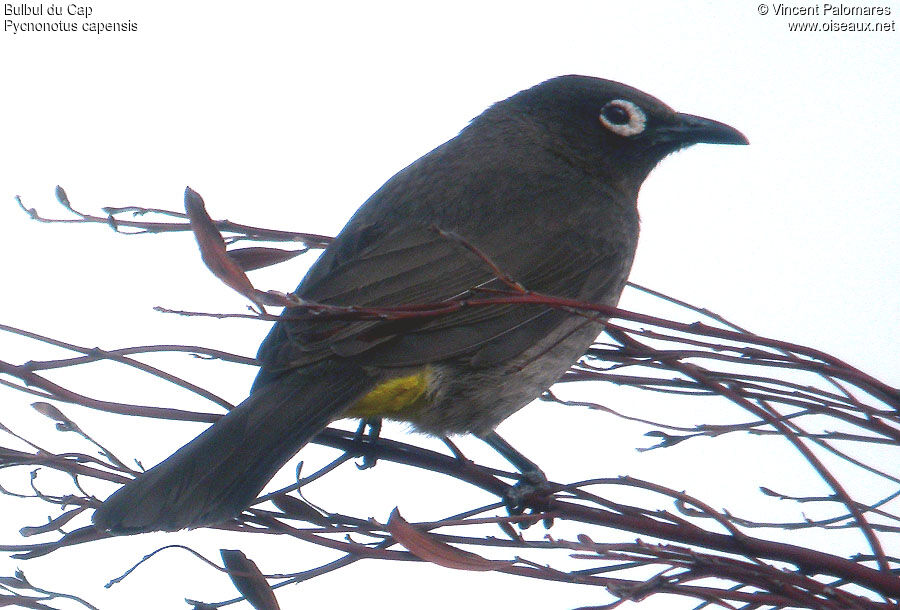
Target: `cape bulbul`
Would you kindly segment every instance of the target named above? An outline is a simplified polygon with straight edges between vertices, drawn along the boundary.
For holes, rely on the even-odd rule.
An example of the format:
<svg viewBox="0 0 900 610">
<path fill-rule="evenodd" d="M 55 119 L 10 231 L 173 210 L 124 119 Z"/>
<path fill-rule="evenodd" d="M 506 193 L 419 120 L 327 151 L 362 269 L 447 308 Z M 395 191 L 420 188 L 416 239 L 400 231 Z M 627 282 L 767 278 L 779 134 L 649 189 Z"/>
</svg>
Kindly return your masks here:
<svg viewBox="0 0 900 610">
<path fill-rule="evenodd" d="M 696 143 L 747 144 L 745 137 L 733 128 L 711 120 L 677 112 L 647 94 L 620 83 L 583 76 L 562 76 L 542 83 L 491 106 L 454 137 L 396 174 L 365 202 L 311 268 L 295 292 L 305 300 L 326 304 L 386 307 L 451 300 L 484 293 L 483 289 L 507 289 L 510 278 L 529 291 L 615 306 L 628 276 L 638 239 L 637 195 L 646 176 L 666 155 Z M 347 417 L 386 418 L 411 422 L 417 430 L 437 435 L 472 433 L 489 439 L 498 423 L 539 396 L 582 355 L 604 327 L 599 318 L 541 305 L 502 304 L 463 308 L 441 316 L 382 321 L 286 316 L 274 326 L 258 352 L 261 369 L 248 398 L 187 445 L 110 496 L 93 515 L 96 526 L 117 533 L 178 529 L 218 523 L 234 516 L 250 504 L 272 476 L 306 443 L 333 420 Z"/>
</svg>

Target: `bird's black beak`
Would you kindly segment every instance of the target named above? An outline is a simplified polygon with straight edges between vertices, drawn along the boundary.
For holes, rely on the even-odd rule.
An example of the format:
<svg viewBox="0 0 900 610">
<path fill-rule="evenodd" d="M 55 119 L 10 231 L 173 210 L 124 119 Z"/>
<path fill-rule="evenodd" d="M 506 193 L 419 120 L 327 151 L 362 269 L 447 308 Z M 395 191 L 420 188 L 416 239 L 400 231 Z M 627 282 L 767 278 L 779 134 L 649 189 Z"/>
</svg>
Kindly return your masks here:
<svg viewBox="0 0 900 610">
<path fill-rule="evenodd" d="M 677 122 L 660 130 L 660 134 L 669 139 L 683 143 L 687 145 L 697 143 L 723 144 L 736 145 L 746 145 L 750 143 L 742 133 L 730 126 L 720 122 L 689 114 L 677 113 Z"/>
</svg>

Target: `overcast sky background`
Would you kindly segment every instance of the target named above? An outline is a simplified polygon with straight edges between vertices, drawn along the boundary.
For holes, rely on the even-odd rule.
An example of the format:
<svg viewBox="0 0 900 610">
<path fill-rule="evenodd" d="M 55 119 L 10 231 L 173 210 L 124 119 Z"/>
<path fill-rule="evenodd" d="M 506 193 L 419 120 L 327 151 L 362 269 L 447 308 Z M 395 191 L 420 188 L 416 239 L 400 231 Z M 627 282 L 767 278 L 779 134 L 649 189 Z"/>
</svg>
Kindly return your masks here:
<svg viewBox="0 0 900 610">
<path fill-rule="evenodd" d="M 16 208 L 15 194 L 47 216 L 60 216 L 52 189 L 62 184 L 75 206 L 86 211 L 129 204 L 179 209 L 187 184 L 203 195 L 211 216 L 261 226 L 334 235 L 361 202 L 392 174 L 453 135 L 489 104 L 557 74 L 579 73 L 619 80 L 649 92 L 679 110 L 728 122 L 748 135 L 750 147 L 697 146 L 668 159 L 652 174 L 641 193 L 642 237 L 631 279 L 723 314 L 752 331 L 824 349 L 893 385 L 899 384 L 900 304 L 900 120 L 900 40 L 897 33 L 790 33 L 786 17 L 760 15 L 757 2 L 558 2 L 361 3 L 91 2 L 93 21 L 134 21 L 138 32 L 0 34 L 4 94 L 0 100 L 0 219 L 4 285 L 0 321 L 85 346 L 117 347 L 155 343 L 199 344 L 251 355 L 268 327 L 261 323 L 184 319 L 152 312 L 153 305 L 208 311 L 242 311 L 246 303 L 203 268 L 190 235 L 121 237 L 100 226 L 40 225 Z M 641 454 L 646 428 L 596 413 L 538 403 L 505 422 L 500 431 L 556 479 L 632 474 L 686 491 L 741 515 L 772 503 L 756 491 L 762 481 L 802 495 L 826 490 L 784 445 L 727 437 Z M 265 571 L 301 570 L 335 557 L 285 540 L 252 547 L 239 538 L 193 532 L 118 540 L 69 549 L 31 562 L 0 560 L 0 577 L 20 566 L 36 585 L 75 591 L 99 607 L 183 607 L 184 596 L 214 601 L 234 595 L 225 577 L 172 550 L 107 592 L 101 585 L 162 544 L 187 543 L 217 560 L 217 549 L 243 546 Z M 477 607 L 566 608 L 609 601 L 602 592 L 486 574 L 454 573 L 429 565 L 364 563 L 279 593 L 283 608 L 357 605 L 394 609 Z M 384 463 L 370 472 L 348 471 L 338 486 L 318 486 L 310 498 L 327 508 L 385 520 L 395 504 L 410 521 L 436 519 L 453 513 L 434 501 L 461 491 L 458 485 Z M 56 405 L 126 458 L 153 464 L 199 432 L 199 425 L 174 426 L 95 415 L 80 407 Z M 67 371 L 56 377 L 98 397 L 185 408 L 210 408 L 201 402 L 117 369 L 94 367 L 78 378 Z M 236 402 L 244 398 L 253 370 L 169 358 L 151 360 Z M 677 414 L 633 403 L 659 399 L 611 389 L 595 399 L 621 410 L 693 424 L 743 418 L 722 403 Z M 0 421 L 59 450 L 73 444 L 28 408 L 30 397 L 1 388 Z M 46 506 L 0 497 L 0 544 L 20 541 L 17 528 L 44 520 Z M 312 258 L 308 257 L 252 275 L 262 289 L 292 290 Z M 0 358 L 15 363 L 62 354 L 2 335 Z M 808 22 L 875 21 L 879 18 L 813 17 Z M 645 302 L 626 294 L 622 306 L 639 309 Z M 464 443 L 473 457 L 488 456 L 475 443 Z M 672 608 L 672 600 L 658 599 L 643 607 Z M 850 535 L 847 548 L 866 548 Z"/>
</svg>

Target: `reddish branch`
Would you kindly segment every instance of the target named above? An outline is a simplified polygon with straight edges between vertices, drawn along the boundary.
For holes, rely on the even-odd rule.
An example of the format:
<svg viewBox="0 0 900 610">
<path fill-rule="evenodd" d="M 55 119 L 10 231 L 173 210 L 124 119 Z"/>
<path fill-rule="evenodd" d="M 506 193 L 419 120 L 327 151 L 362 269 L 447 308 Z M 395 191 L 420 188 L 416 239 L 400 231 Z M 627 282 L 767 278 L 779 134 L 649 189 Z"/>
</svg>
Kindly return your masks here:
<svg viewBox="0 0 900 610">
<path fill-rule="evenodd" d="M 712 322 L 685 323 L 599 305 L 528 292 L 476 249 L 482 261 L 509 289 L 504 292 L 475 292 L 462 299 L 397 307 L 339 307 L 301 301 L 291 294 L 255 289 L 245 272 L 327 244 L 327 237 L 258 228 L 209 218 L 197 193 L 186 192 L 187 213 L 130 207 L 105 209 L 106 217 L 76 212 L 61 188 L 57 199 L 76 219 L 51 221 L 27 209 L 32 218 L 46 222 L 102 223 L 140 233 L 191 230 L 210 269 L 221 279 L 257 304 L 261 311 L 248 314 L 182 312 L 188 315 L 274 319 L 262 311 L 263 304 L 291 307 L 289 315 L 355 319 L 392 319 L 443 315 L 462 308 L 521 303 L 599 314 L 610 319 L 606 336 L 561 381 L 606 381 L 650 391 L 719 396 L 752 416 L 752 420 L 736 424 L 679 425 L 653 421 L 593 403 L 578 403 L 651 426 L 660 449 L 698 437 L 740 432 L 783 436 L 833 491 L 825 498 L 780 498 L 798 501 L 825 501 L 844 506 L 846 515 L 802 524 L 765 523 L 717 511 L 701 501 L 657 483 L 628 478 L 598 479 L 568 485 L 552 484 L 550 496 L 533 498 L 534 514 L 498 517 L 500 502 L 429 524 L 410 524 L 396 514 L 384 525 L 363 517 L 325 515 L 290 494 L 304 483 L 329 474 L 356 453 L 430 470 L 503 496 L 516 475 L 473 463 L 452 447 L 452 456 L 388 439 L 371 440 L 342 430 L 325 430 L 313 441 L 346 452 L 329 465 L 292 486 L 263 497 L 274 502 L 276 511 L 254 507 L 223 527 L 248 534 L 280 533 L 345 553 L 343 558 L 312 570 L 291 574 L 263 575 L 248 558 L 236 551 L 222 555 L 237 587 L 260 608 L 275 608 L 269 585 L 281 586 L 339 569 L 361 558 L 431 562 L 451 569 L 494 570 L 525 577 L 605 587 L 615 598 L 605 609 L 658 594 L 674 594 L 725 607 L 896 608 L 900 601 L 898 561 L 883 551 L 888 535 L 896 548 L 900 521 L 887 507 L 900 493 L 888 493 L 876 504 L 852 498 L 841 481 L 812 451 L 813 444 L 897 487 L 900 478 L 873 465 L 865 452 L 840 451 L 832 444 L 838 440 L 866 448 L 900 446 L 900 394 L 897 389 L 832 356 L 812 348 L 752 334 L 717 315 L 663 295 L 656 295 Z M 104 360 L 136 370 L 229 408 L 215 393 L 138 359 L 143 352 L 182 352 L 252 365 L 252 359 L 213 349 L 172 345 L 103 350 L 79 346 L 0 324 L 0 331 L 74 352 L 73 357 L 16 364 L 0 361 L 1 384 L 39 397 L 38 407 L 66 430 L 79 433 L 100 448 L 100 457 L 77 453 L 55 454 L 3 427 L 29 450 L 0 447 L 0 469 L 41 467 L 71 474 L 76 484 L 85 478 L 121 482 L 135 473 L 46 401 L 67 403 L 132 416 L 211 422 L 220 415 L 98 399 L 49 379 L 55 371 Z M 857 529 L 870 549 L 853 559 L 745 534 L 742 527 L 826 527 L 838 522 Z M 48 537 L 77 521 L 98 501 L 77 485 L 78 494 L 50 495 L 32 486 L 32 492 L 17 494 L 72 508 L 49 523 L 23 528 L 23 535 Z M 0 550 L 25 558 L 48 554 L 67 546 L 90 543 L 106 536 L 87 525 L 45 542 L 0 546 Z M 544 519 L 577 523 L 585 533 L 575 541 L 528 537 L 513 526 Z M 619 503 L 612 498 L 628 487 L 648 490 L 679 508 L 679 512 Z M 557 549 L 570 549 L 573 559 L 590 567 L 575 569 L 537 564 L 518 555 Z M 227 249 L 236 240 L 295 241 L 305 249 L 292 252 L 263 247 Z M 587 534 L 593 525 L 638 534 L 640 540 L 596 542 Z M 517 554 L 503 560 L 489 559 L 459 547 L 515 550 Z M 155 214 L 190 222 L 155 222 L 120 219 L 124 213 Z M 473 532 L 468 536 L 440 532 L 447 525 Z M 818 383 L 799 383 L 797 373 L 814 374 Z M 635 568 L 656 569 L 655 575 L 634 577 Z M 20 605 L 42 603 L 18 594 Z M 458 235 L 444 235 L 470 248 Z M 491 535 L 498 526 L 507 538 Z M 600 486 L 603 496 L 588 490 Z M 0 605 L 10 601 L 0 593 Z"/>
<path fill-rule="evenodd" d="M 188 216 L 185 212 L 133 206 L 113 207 L 104 207 L 105 216 L 93 215 L 80 212 L 72 206 L 64 189 L 57 185 L 55 194 L 58 202 L 64 209 L 73 214 L 75 218 L 65 219 L 47 218 L 42 216 L 33 208 L 26 207 L 17 195 L 16 200 L 20 208 L 34 220 L 45 223 L 82 224 L 104 224 L 121 233 L 123 228 L 131 229 L 140 234 L 152 234 L 174 232 L 188 232 L 192 230 L 189 222 L 157 222 L 123 219 L 120 215 L 131 214 L 134 218 L 151 214 L 187 220 Z M 215 221 L 216 226 L 221 232 L 231 233 L 238 237 L 232 238 L 230 242 L 240 239 L 303 243 L 308 248 L 323 248 L 331 241 L 330 237 L 314 234 L 262 228 L 236 223 L 226 220 Z"/>
</svg>

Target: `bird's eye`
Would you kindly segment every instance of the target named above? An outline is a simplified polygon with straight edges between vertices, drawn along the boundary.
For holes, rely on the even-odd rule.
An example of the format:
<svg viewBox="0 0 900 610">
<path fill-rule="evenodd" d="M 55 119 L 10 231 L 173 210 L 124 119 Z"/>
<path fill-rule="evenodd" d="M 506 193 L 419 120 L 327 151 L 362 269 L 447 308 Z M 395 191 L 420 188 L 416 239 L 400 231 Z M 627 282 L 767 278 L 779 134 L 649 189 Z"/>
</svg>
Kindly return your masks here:
<svg viewBox="0 0 900 610">
<path fill-rule="evenodd" d="M 626 100 L 619 99 L 611 101 L 604 105 L 600 112 L 599 118 L 605 127 L 617 135 L 625 137 L 637 135 L 645 129 L 646 123 L 646 116 L 642 109 L 632 102 Z"/>
</svg>

